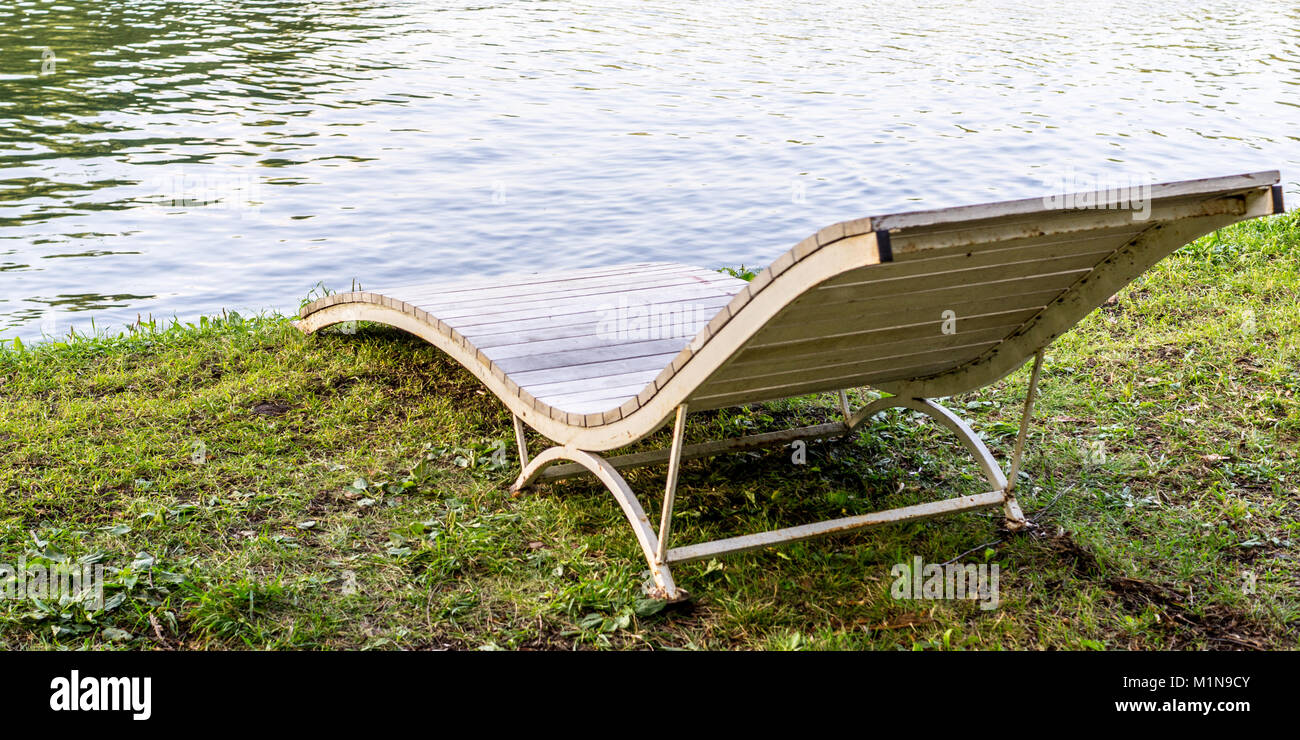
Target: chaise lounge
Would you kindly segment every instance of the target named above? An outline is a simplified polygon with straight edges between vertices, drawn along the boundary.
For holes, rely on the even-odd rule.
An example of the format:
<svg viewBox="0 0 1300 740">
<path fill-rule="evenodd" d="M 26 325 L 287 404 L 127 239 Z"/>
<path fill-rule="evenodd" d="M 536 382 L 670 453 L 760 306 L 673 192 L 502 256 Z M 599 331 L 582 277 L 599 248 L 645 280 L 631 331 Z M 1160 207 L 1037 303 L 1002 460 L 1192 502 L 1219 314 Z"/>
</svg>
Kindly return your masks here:
<svg viewBox="0 0 1300 740">
<path fill-rule="evenodd" d="M 1002 507 L 1009 529 L 1026 525 L 1014 491 L 1045 347 L 1156 262 L 1197 237 L 1238 221 L 1283 212 L 1278 172 L 1264 172 L 1114 191 L 876 216 L 838 223 L 803 240 L 749 282 L 710 270 L 670 263 L 643 263 L 566 272 L 419 284 L 326 296 L 303 307 L 298 327 L 308 333 L 342 322 L 367 321 L 387 324 L 422 337 L 466 367 L 511 410 L 523 470 L 512 488 L 592 474 L 615 494 L 650 565 L 658 598 L 682 598 L 670 571 L 674 564 L 869 526 L 989 507 Z M 697 544 L 669 547 L 679 462 L 747 449 L 850 434 L 860 423 L 892 407 L 922 412 L 954 433 L 981 466 L 988 492 Z M 842 422 L 684 446 L 687 413 L 826 391 L 838 392 Z M 1034 363 L 1016 444 L 1006 474 L 969 425 L 933 400 L 991 385 L 1033 358 Z M 653 525 L 619 469 L 667 463 L 668 477 L 658 528 Z M 672 422 L 671 448 L 612 457 L 601 455 L 634 443 Z M 865 386 L 890 394 L 853 411 L 845 389 Z M 525 424 L 556 444 L 530 459 Z"/>
</svg>

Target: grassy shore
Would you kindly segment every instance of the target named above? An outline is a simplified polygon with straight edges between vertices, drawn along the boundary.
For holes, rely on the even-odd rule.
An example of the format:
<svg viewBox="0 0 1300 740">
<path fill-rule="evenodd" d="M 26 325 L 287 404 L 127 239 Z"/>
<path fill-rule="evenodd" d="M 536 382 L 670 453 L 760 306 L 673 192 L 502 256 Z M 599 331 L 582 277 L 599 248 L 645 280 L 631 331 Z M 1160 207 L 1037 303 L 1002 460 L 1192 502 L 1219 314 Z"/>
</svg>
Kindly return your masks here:
<svg viewBox="0 0 1300 740">
<path fill-rule="evenodd" d="M 0 350 L 0 564 L 98 563 L 108 569 L 107 608 L 89 613 L 79 603 L 0 599 L 0 648 L 681 648 L 1048 649 L 1295 648 L 1300 634 L 1300 332 L 1300 217 L 1293 214 L 1233 227 L 1200 240 L 1164 262 L 1050 348 L 1022 480 L 1022 502 L 1037 526 L 1028 534 L 1006 535 L 997 513 L 967 513 L 679 567 L 678 580 L 694 598 L 667 609 L 642 597 L 645 566 L 618 506 L 600 485 L 574 480 L 513 497 L 505 491 L 516 470 L 508 413 L 468 373 L 420 341 L 381 326 L 302 337 L 283 317 L 225 318 Z M 674 533 L 683 542 L 981 491 L 974 466 L 947 435 L 923 418 L 893 411 L 848 441 L 810 443 L 806 465 L 794 465 L 789 448 L 692 462 L 683 466 Z M 892 599 L 890 567 L 916 558 L 999 565 L 1000 604 L 986 611 L 975 601 Z M 831 396 L 815 396 L 691 416 L 687 438 L 697 440 L 830 420 L 837 414 Z M 1028 377 L 1023 369 L 991 388 L 947 400 L 1004 456 L 1012 443 Z M 651 469 L 628 476 L 649 510 L 657 506 L 665 471 Z"/>
</svg>

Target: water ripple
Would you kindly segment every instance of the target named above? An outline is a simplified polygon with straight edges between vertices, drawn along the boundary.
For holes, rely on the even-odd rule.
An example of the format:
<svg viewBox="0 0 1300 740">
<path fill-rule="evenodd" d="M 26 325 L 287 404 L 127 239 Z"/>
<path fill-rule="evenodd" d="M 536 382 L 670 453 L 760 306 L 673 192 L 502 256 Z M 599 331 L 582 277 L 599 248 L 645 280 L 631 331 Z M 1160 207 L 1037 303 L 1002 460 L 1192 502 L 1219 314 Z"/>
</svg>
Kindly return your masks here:
<svg viewBox="0 0 1300 740">
<path fill-rule="evenodd" d="M 681 4 L 652 1 L 514 3 L 484 7 L 421 0 L 45 2 L 0 2 L 0 335 L 24 337 L 125 324 L 140 314 L 191 318 L 225 308 L 290 310 L 318 281 L 335 288 L 450 276 L 662 259 L 707 265 L 762 265 L 823 224 L 868 213 L 1038 195 L 1057 187 L 1061 176 L 1173 179 L 1281 168 L 1289 197 L 1300 196 L 1300 9 L 1183 3 L 943 2 L 916 7 L 876 0 L 793 4 L 768 0 Z"/>
</svg>

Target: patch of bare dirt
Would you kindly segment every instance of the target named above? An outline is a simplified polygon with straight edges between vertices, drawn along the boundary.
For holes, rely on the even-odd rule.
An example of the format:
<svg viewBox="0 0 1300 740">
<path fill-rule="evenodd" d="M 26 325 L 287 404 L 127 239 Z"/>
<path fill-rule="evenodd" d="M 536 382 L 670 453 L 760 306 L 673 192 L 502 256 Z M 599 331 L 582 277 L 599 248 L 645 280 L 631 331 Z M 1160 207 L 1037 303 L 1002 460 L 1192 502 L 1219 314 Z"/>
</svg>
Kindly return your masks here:
<svg viewBox="0 0 1300 740">
<path fill-rule="evenodd" d="M 1142 612 L 1152 607 L 1156 610 L 1160 624 L 1167 625 L 1167 649 L 1188 648 L 1203 640 L 1215 648 L 1227 650 L 1267 650 L 1288 638 L 1273 627 L 1252 616 L 1226 605 L 1211 605 L 1199 610 L 1199 614 L 1191 608 L 1189 595 L 1169 586 L 1124 576 L 1106 576 L 1094 553 L 1074 541 L 1068 533 L 1052 537 L 1048 540 L 1049 548 L 1056 557 L 1069 563 L 1074 571 L 1083 578 L 1104 583 L 1112 600 L 1130 612 Z"/>
<path fill-rule="evenodd" d="M 267 416 L 281 416 L 294 408 L 286 402 L 279 400 L 263 400 L 253 405 L 250 410 L 256 415 Z"/>
</svg>

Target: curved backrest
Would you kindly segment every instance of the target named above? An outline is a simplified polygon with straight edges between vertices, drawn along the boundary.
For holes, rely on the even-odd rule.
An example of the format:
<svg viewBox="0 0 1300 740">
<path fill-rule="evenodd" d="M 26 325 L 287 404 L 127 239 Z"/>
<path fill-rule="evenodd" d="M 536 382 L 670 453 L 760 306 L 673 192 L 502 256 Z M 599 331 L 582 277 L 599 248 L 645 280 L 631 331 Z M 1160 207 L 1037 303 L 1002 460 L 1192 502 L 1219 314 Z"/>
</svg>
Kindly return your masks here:
<svg viewBox="0 0 1300 740">
<path fill-rule="evenodd" d="M 837 224 L 798 245 L 755 279 L 673 364 L 680 367 L 706 344 L 728 333 L 742 337 L 725 361 L 687 396 L 692 408 L 711 408 L 854 386 L 870 386 L 920 397 L 944 396 L 977 388 L 1002 378 L 1160 259 L 1195 238 L 1233 222 L 1282 211 L 1277 171 L 1149 186 L 1144 188 L 881 216 Z M 804 280 L 787 278 L 828 248 L 848 254 L 849 261 L 809 287 Z M 779 310 L 751 310 L 751 304 L 765 294 Z M 657 382 L 663 386 L 672 375 L 671 368 Z M 861 253 L 861 264 L 853 265 L 852 252 Z"/>
</svg>

